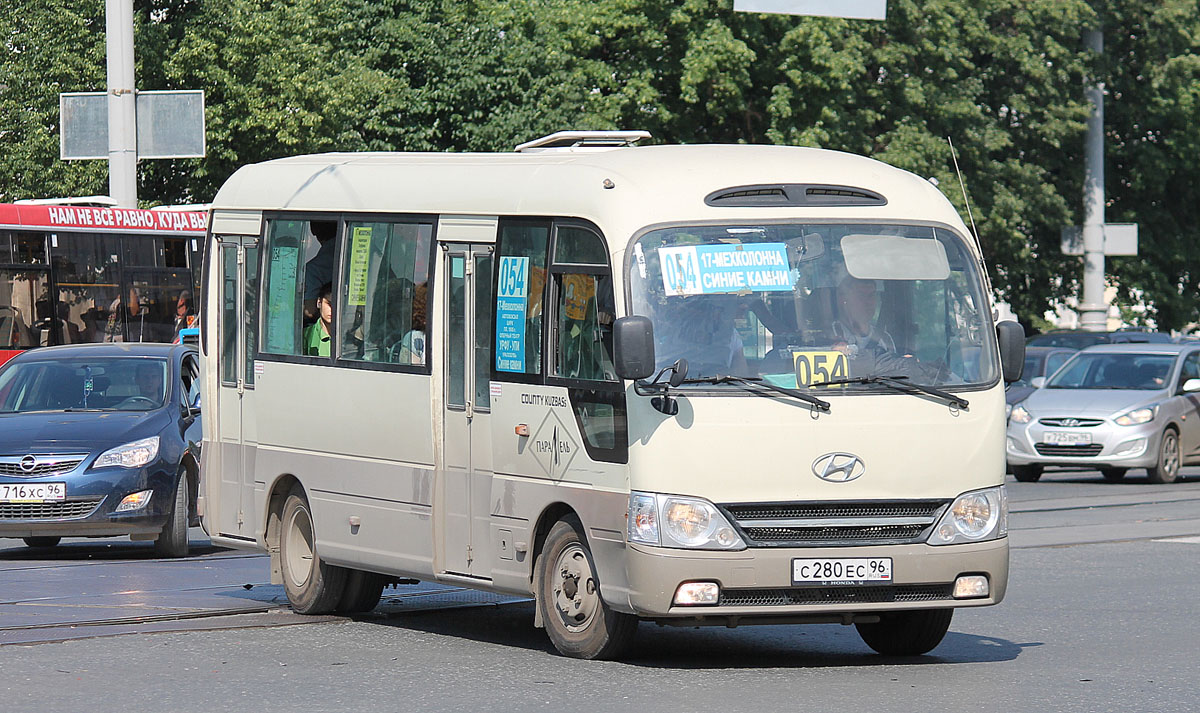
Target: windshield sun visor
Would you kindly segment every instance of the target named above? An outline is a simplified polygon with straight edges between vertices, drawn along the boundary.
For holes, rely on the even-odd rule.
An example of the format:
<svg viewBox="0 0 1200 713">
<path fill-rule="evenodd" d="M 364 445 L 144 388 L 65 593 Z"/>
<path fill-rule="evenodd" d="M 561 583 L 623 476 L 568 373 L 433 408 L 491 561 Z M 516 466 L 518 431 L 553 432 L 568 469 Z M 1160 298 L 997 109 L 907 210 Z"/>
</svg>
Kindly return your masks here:
<svg viewBox="0 0 1200 713">
<path fill-rule="evenodd" d="M 950 274 L 949 262 L 944 245 L 936 239 L 920 239 L 891 235 L 851 234 L 841 238 L 840 243 L 847 272 L 853 277 L 866 280 L 946 280 Z"/>
</svg>

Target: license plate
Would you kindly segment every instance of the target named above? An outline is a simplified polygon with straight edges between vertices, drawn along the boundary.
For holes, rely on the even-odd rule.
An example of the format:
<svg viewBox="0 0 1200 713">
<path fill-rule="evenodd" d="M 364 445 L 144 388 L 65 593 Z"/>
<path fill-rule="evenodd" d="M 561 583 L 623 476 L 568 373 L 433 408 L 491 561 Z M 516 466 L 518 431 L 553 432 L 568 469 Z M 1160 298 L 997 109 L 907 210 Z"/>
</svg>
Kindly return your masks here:
<svg viewBox="0 0 1200 713">
<path fill-rule="evenodd" d="M 836 558 L 832 559 L 816 558 L 792 559 L 792 584 L 830 584 L 847 583 L 856 584 L 870 582 L 892 582 L 892 558 Z"/>
<path fill-rule="evenodd" d="M 1069 432 L 1045 432 L 1043 439 L 1045 443 L 1061 445 L 1086 445 L 1091 444 L 1091 433 Z"/>
<path fill-rule="evenodd" d="M 24 502 L 34 503 L 52 501 L 59 501 L 65 499 L 66 483 L 37 483 L 35 484 L 0 484 L 0 501 L 5 503 Z"/>
</svg>

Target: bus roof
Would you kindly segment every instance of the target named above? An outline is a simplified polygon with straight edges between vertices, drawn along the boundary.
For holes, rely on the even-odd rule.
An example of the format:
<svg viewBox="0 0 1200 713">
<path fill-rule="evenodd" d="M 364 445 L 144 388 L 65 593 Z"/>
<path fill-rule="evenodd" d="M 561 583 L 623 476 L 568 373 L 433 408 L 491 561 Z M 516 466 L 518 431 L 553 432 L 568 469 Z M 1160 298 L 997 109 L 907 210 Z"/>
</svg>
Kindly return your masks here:
<svg viewBox="0 0 1200 713">
<path fill-rule="evenodd" d="M 214 214 L 223 209 L 498 215 L 569 216 L 591 220 L 604 228 L 628 235 L 645 226 L 686 221 L 746 221 L 815 219 L 932 222 L 946 224 L 967 235 L 959 214 L 934 185 L 916 175 L 869 158 L 824 149 L 754 145 L 656 145 L 583 152 L 478 153 L 335 153 L 285 158 L 242 167 L 222 187 L 212 203 Z M 769 206 L 740 204 L 712 205 L 705 198 L 722 189 L 776 185 L 846 186 L 883 196 L 882 204 Z"/>
</svg>

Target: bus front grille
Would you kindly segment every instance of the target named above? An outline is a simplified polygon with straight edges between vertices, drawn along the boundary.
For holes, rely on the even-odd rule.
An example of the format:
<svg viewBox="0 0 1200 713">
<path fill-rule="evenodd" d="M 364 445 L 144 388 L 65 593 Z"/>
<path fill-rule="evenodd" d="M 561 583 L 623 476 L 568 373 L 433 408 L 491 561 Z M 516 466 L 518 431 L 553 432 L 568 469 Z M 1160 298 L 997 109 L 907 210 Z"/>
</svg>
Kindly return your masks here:
<svg viewBox="0 0 1200 713">
<path fill-rule="evenodd" d="M 829 503 L 798 502 L 792 503 L 755 503 L 725 504 L 722 508 L 739 530 L 749 547 L 792 547 L 853 546 L 887 544 L 909 544 L 923 541 L 949 503 L 946 499 L 917 501 Z"/>
<path fill-rule="evenodd" d="M 757 589 L 722 589 L 718 606 L 771 606 L 880 603 L 924 602 L 947 601 L 953 600 L 953 584 L 934 584 L 930 585 L 900 585 L 845 587 L 820 587 Z"/>
</svg>

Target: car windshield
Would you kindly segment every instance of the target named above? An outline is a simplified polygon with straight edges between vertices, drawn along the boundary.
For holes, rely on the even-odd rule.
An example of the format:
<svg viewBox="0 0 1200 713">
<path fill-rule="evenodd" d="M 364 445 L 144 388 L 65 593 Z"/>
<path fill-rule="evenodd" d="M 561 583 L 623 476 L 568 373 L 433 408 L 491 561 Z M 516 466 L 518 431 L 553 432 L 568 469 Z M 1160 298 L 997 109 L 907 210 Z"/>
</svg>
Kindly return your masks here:
<svg viewBox="0 0 1200 713">
<path fill-rule="evenodd" d="M 859 377 L 892 376 L 931 386 L 992 383 L 998 376 L 998 364 L 978 267 L 962 238 L 944 229 L 917 226 L 845 224 L 770 224 L 754 225 L 685 226 L 653 230 L 634 242 L 629 277 L 632 314 L 647 315 L 654 325 L 656 366 L 665 368 L 681 358 L 688 359 L 688 377 L 699 378 L 726 375 L 760 379 L 778 386 L 794 388 Z M 888 388 L 874 382 L 840 385 L 822 392 Z"/>
<path fill-rule="evenodd" d="M 1091 353 L 1077 355 L 1055 374 L 1046 384 L 1047 388 L 1064 389 L 1108 389 L 1155 390 L 1164 388 L 1175 359 L 1175 355 L 1127 353 Z"/>
<path fill-rule="evenodd" d="M 47 411 L 147 411 L 162 407 L 165 401 L 168 365 L 165 359 L 138 357 L 50 359 L 12 362 L 0 374 L 0 413 Z"/>
</svg>

